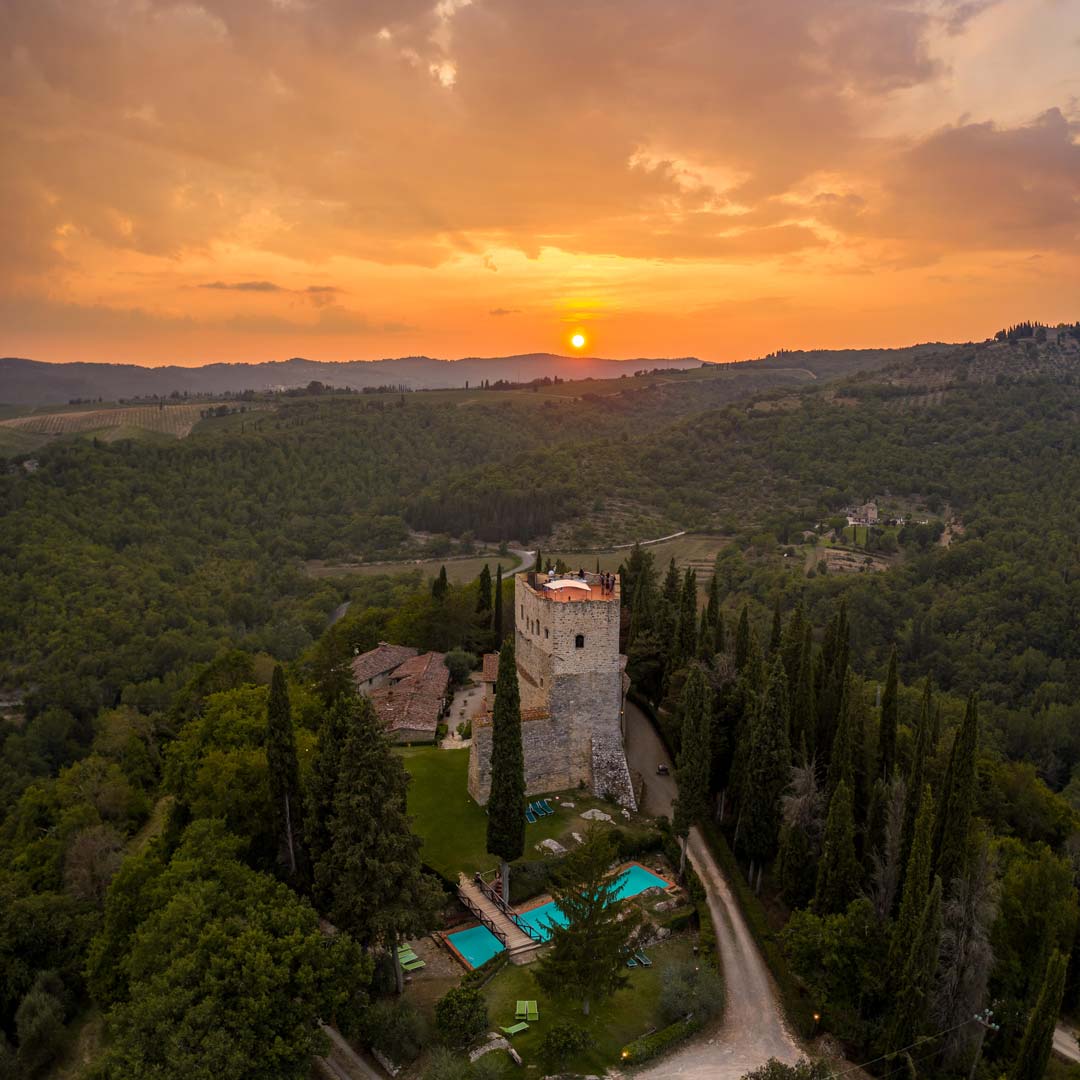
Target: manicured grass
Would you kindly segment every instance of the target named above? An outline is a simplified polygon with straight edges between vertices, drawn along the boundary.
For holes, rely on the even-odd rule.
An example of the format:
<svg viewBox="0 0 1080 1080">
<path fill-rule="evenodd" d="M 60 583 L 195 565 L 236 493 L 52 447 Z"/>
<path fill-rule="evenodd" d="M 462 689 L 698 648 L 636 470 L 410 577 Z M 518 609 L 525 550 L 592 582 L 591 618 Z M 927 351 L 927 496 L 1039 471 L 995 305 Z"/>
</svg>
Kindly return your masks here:
<svg viewBox="0 0 1080 1080">
<path fill-rule="evenodd" d="M 498 860 L 486 852 L 487 813 L 469 796 L 467 787 L 469 749 L 440 750 L 431 746 L 399 749 L 412 780 L 409 787 L 408 810 L 413 819 L 413 828 L 424 842 L 421 854 L 424 861 L 452 882 L 456 882 L 459 871 L 469 875 L 494 868 Z M 524 859 L 533 860 L 544 857 L 534 846 L 546 838 L 558 839 L 566 847 L 573 843 L 570 832 L 583 832 L 587 823 L 580 818 L 581 812 L 598 806 L 621 824 L 625 823 L 616 807 L 575 791 L 565 799 L 575 803 L 575 809 L 559 807 L 559 799 L 548 796 L 555 813 L 527 826 Z"/>
<path fill-rule="evenodd" d="M 519 967 L 508 965 L 488 983 L 484 990 L 488 1002 L 489 1020 L 492 1028 L 514 1024 L 516 1000 L 537 1000 L 540 1020 L 530 1024 L 528 1031 L 512 1038 L 511 1043 L 522 1057 L 526 1067 L 539 1065 L 539 1049 L 545 1034 L 557 1023 L 568 1022 L 584 1027 L 594 1039 L 594 1046 L 571 1061 L 569 1070 L 583 1074 L 601 1074 L 609 1066 L 618 1064 L 621 1047 L 651 1029 L 662 1027 L 664 1022 L 659 1013 L 659 999 L 663 971 L 675 963 L 688 959 L 692 954 L 692 936 L 679 935 L 647 950 L 653 966 L 626 970 L 631 983 L 605 1002 L 593 1005 L 589 1018 L 583 1015 L 580 1002 L 554 999 L 539 989 L 534 976 L 535 964 Z"/>
</svg>

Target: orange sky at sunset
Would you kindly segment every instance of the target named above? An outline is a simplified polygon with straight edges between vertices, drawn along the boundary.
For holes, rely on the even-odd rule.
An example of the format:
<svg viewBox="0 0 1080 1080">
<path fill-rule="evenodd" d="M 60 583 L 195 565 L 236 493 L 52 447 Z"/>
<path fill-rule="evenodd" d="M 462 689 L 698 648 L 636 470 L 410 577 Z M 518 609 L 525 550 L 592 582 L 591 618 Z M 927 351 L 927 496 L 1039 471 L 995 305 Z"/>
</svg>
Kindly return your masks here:
<svg viewBox="0 0 1080 1080">
<path fill-rule="evenodd" d="M 737 360 L 782 347 L 836 347 L 982 338 L 1009 321 L 1080 319 L 1080 0 L 595 0 L 186 0 L 0 0 L 0 121 L 5 159 L 0 174 L 0 354 L 42 359 L 196 364 L 223 360 L 364 359 L 420 353 L 445 357 L 570 350 L 571 333 L 583 329 L 588 353 L 618 357 L 695 355 L 710 360 Z"/>
</svg>

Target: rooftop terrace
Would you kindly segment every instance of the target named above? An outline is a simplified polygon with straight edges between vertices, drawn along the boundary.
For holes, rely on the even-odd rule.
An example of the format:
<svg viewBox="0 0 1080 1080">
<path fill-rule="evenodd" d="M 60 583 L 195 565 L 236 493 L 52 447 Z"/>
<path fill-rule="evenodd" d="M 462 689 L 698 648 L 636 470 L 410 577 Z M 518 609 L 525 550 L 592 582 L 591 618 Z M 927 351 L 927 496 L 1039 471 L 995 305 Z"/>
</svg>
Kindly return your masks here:
<svg viewBox="0 0 1080 1080">
<path fill-rule="evenodd" d="M 556 576 L 531 571 L 519 576 L 524 577 L 526 585 L 541 598 L 554 602 L 569 603 L 590 601 L 597 602 L 618 602 L 620 598 L 619 575 L 606 575 L 614 579 L 612 589 L 605 588 L 603 582 L 604 575 L 586 572 L 583 578 L 576 574 Z"/>
</svg>

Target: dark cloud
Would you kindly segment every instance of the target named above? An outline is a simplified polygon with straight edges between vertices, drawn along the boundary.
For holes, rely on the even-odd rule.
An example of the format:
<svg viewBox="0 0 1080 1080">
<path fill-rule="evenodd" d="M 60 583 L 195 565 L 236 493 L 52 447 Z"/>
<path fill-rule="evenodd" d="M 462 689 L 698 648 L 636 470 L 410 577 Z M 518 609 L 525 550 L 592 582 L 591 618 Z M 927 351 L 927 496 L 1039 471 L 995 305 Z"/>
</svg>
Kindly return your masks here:
<svg viewBox="0 0 1080 1080">
<path fill-rule="evenodd" d="M 280 286 L 270 281 L 247 281 L 231 283 L 221 281 L 199 284 L 198 288 L 214 290 L 225 290 L 245 292 L 270 293 L 286 291 Z"/>
</svg>

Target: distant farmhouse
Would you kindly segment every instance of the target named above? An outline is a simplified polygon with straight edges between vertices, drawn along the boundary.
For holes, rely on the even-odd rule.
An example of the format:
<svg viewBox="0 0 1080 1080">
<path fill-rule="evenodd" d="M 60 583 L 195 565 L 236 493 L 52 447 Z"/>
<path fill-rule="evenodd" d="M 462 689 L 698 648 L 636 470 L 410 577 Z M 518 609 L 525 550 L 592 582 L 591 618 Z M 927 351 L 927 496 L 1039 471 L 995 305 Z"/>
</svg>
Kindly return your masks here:
<svg viewBox="0 0 1080 1080">
<path fill-rule="evenodd" d="M 370 699 L 380 720 L 393 741 L 405 743 L 434 741 L 439 724 L 447 709 L 450 676 L 442 653 L 432 652 L 421 654 L 413 648 L 380 642 L 377 648 L 356 656 L 351 664 L 355 684 L 359 692 Z"/>
<path fill-rule="evenodd" d="M 520 698 L 527 795 L 583 787 L 598 795 L 610 795 L 627 808 L 637 808 L 623 746 L 623 701 L 628 682 L 624 672 L 626 658 L 619 654 L 620 595 L 618 575 L 590 575 L 563 579 L 530 572 L 515 575 L 515 650 Z M 491 775 L 492 713 L 497 687 L 498 654 L 487 654 L 481 676 L 487 696 L 485 712 L 473 720 L 469 768 L 469 792 L 484 805 L 490 795 Z"/>
</svg>

